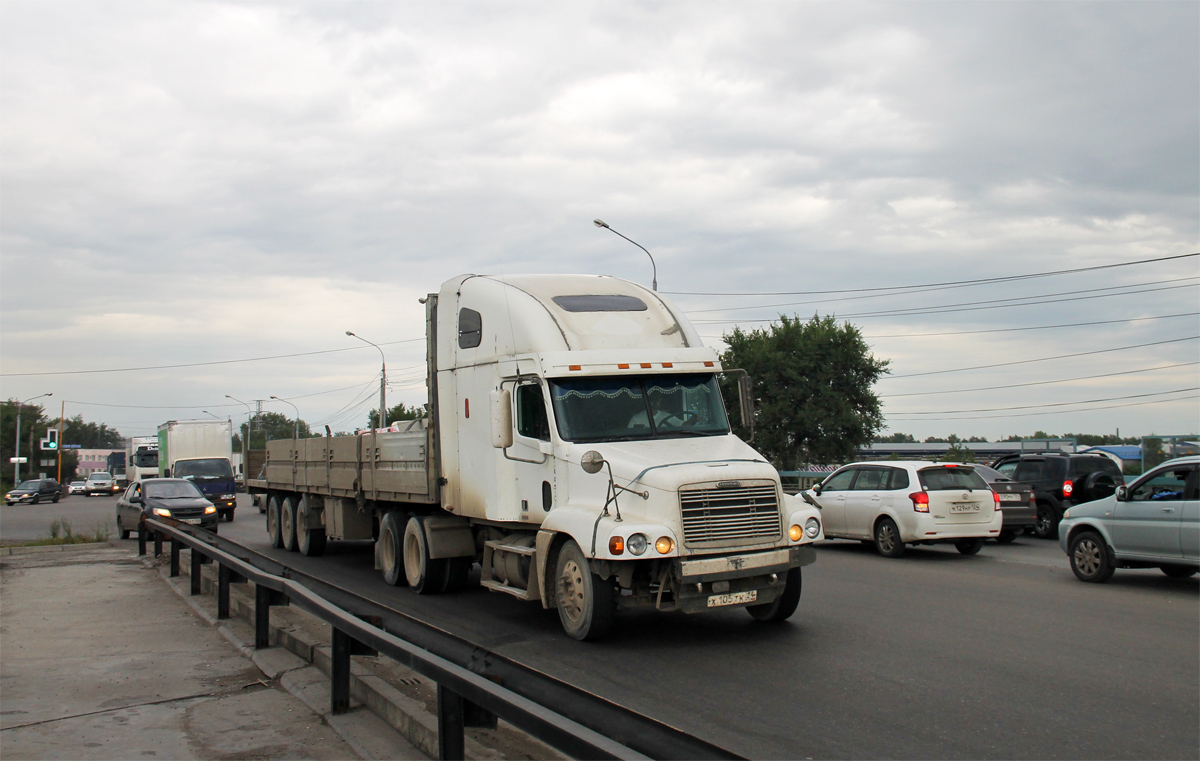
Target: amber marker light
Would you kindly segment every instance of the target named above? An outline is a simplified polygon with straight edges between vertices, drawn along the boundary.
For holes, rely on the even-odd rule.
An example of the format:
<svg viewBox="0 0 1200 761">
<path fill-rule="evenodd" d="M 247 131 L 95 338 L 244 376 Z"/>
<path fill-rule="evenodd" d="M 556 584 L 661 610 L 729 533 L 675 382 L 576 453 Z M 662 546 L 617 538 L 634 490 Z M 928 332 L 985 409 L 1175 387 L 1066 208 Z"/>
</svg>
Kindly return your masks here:
<svg viewBox="0 0 1200 761">
<path fill-rule="evenodd" d="M 655 548 L 659 553 L 664 555 L 670 553 L 674 548 L 674 541 L 669 537 L 664 536 L 657 539 L 655 543 Z"/>
<path fill-rule="evenodd" d="M 801 526 L 797 524 L 792 524 L 789 529 L 789 537 L 792 542 L 799 542 L 803 536 L 803 530 Z"/>
<path fill-rule="evenodd" d="M 611 554 L 616 555 L 624 554 L 624 539 L 619 536 L 612 536 L 609 541 L 609 550 Z"/>
</svg>

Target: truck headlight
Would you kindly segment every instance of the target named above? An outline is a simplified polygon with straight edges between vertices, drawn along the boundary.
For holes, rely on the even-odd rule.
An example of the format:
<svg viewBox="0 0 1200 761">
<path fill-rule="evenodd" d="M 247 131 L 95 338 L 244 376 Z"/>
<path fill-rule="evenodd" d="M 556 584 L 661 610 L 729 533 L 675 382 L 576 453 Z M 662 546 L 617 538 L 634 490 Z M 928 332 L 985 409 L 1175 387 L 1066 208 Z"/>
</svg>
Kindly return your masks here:
<svg viewBox="0 0 1200 761">
<path fill-rule="evenodd" d="M 229 494 L 221 494 L 218 499 L 225 500 L 232 500 L 236 499 L 236 495 L 231 493 Z"/>
<path fill-rule="evenodd" d="M 794 524 L 789 527 L 789 532 L 788 532 L 790 541 L 797 542 L 801 540 L 804 534 L 803 529 L 798 524 Z"/>
<path fill-rule="evenodd" d="M 646 552 L 648 545 L 648 539 L 644 534 L 638 533 L 634 533 L 628 539 L 626 545 L 628 550 L 635 556 L 639 556 Z"/>
<path fill-rule="evenodd" d="M 667 536 L 664 536 L 657 539 L 655 543 L 655 549 L 661 554 L 665 555 L 671 552 L 674 548 L 674 540 Z"/>
<path fill-rule="evenodd" d="M 805 527 L 805 533 L 810 539 L 815 538 L 819 535 L 821 528 L 819 520 L 814 517 L 807 520 Z"/>
</svg>

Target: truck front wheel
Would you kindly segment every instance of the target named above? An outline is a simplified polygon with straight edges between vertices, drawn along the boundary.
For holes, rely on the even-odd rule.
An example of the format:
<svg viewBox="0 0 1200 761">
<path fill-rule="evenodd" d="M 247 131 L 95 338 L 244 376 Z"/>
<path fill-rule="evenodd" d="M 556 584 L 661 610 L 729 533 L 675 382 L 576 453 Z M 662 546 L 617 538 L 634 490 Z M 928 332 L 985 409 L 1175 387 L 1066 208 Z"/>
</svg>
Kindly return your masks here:
<svg viewBox="0 0 1200 761">
<path fill-rule="evenodd" d="M 405 528 L 403 542 L 403 566 L 410 589 L 418 594 L 425 595 L 439 594 L 445 591 L 447 580 L 446 559 L 433 559 L 429 557 L 428 544 L 424 527 L 424 522 L 421 516 L 411 516 Z"/>
<path fill-rule="evenodd" d="M 561 623 L 567 635 L 579 641 L 599 640 L 610 632 L 614 624 L 617 600 L 616 591 L 611 579 L 605 580 L 591 572 L 589 562 L 573 539 L 563 546 L 558 556 L 555 568 L 555 597 Z"/>
<path fill-rule="evenodd" d="M 773 602 L 760 605 L 747 606 L 746 610 L 756 620 L 766 622 L 774 622 L 786 620 L 795 612 L 801 597 L 802 589 L 802 576 L 800 566 L 789 570 L 787 574 L 785 588 Z"/>
</svg>

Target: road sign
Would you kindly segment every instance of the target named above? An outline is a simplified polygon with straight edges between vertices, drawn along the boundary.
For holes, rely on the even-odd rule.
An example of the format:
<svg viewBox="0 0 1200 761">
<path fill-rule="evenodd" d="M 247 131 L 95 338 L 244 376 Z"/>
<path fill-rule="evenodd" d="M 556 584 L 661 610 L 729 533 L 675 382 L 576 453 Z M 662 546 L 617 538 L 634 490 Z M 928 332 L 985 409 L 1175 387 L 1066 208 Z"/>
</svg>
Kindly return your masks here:
<svg viewBox="0 0 1200 761">
<path fill-rule="evenodd" d="M 27 463 L 28 459 L 25 457 L 10 457 L 10 463 L 23 464 Z"/>
<path fill-rule="evenodd" d="M 60 449 L 81 449 L 83 445 L 77 444 L 62 444 Z"/>
</svg>

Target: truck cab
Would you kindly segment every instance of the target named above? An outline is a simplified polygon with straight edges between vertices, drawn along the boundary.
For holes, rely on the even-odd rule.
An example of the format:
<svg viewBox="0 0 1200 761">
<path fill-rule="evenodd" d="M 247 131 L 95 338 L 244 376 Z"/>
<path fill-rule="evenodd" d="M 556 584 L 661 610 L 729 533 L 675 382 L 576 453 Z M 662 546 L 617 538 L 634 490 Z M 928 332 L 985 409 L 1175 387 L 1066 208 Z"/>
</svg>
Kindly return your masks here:
<svg viewBox="0 0 1200 761">
<path fill-rule="evenodd" d="M 218 522 L 221 518 L 232 522 L 236 506 L 236 485 L 230 461 L 225 458 L 189 458 L 176 460 L 171 468 L 167 473 L 167 477 L 189 479 L 218 510 Z"/>
</svg>

